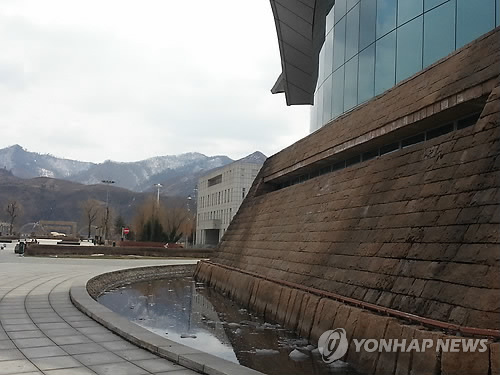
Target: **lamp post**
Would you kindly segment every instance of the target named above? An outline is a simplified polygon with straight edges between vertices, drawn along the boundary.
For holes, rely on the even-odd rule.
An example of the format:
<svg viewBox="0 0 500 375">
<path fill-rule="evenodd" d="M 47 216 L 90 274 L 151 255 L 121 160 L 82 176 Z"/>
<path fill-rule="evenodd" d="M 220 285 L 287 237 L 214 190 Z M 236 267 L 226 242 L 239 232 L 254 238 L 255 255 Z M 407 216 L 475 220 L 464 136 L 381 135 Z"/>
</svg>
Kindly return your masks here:
<svg viewBox="0 0 500 375">
<path fill-rule="evenodd" d="M 195 243 L 195 239 L 196 227 L 195 229 L 196 221 L 196 211 L 191 209 L 191 204 L 194 204 L 192 203 L 196 201 L 194 199 L 190 194 L 187 198 L 187 202 L 188 220 L 190 223 L 190 229 L 192 238 L 191 241 L 192 247 L 194 247 Z M 186 234 L 186 248 L 188 244 L 188 237 Z"/>
<path fill-rule="evenodd" d="M 160 188 L 164 186 L 159 183 L 152 185 L 157 188 L 157 205 L 159 209 L 160 201 Z"/>
<path fill-rule="evenodd" d="M 101 182 L 105 184 L 106 184 L 107 188 L 106 193 L 106 213 L 105 217 L 104 236 L 104 241 L 106 242 L 108 234 L 109 218 L 109 186 L 115 183 L 115 181 L 113 180 L 102 180 Z"/>
</svg>

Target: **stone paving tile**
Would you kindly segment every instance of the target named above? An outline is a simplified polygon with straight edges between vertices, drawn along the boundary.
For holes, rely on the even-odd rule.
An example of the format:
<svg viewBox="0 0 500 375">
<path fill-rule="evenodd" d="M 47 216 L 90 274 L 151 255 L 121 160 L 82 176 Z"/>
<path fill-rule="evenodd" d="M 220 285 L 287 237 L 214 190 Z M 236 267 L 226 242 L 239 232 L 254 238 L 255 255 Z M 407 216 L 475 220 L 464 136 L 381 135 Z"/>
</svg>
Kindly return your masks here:
<svg viewBox="0 0 500 375">
<path fill-rule="evenodd" d="M 70 336 L 58 336 L 52 337 L 52 340 L 58 345 L 81 344 L 86 343 L 90 343 L 91 341 L 90 339 L 85 336 L 81 335 L 72 335 Z"/>
<path fill-rule="evenodd" d="M 113 353 L 104 351 L 105 352 L 86 354 L 74 355 L 73 357 L 83 364 L 87 366 L 113 363 L 124 362 L 124 359 Z"/>
<path fill-rule="evenodd" d="M 91 366 L 89 367 L 99 375 L 144 375 L 149 373 L 147 371 L 129 362 L 123 362 L 119 363 L 107 364 Z"/>
<path fill-rule="evenodd" d="M 37 324 L 40 323 L 62 323 L 65 321 L 59 317 L 56 316 L 52 317 L 37 317 L 31 316 L 31 317 Z"/>
<path fill-rule="evenodd" d="M 149 371 L 154 373 L 157 372 L 162 372 L 180 369 L 184 369 L 183 367 L 172 363 L 172 362 L 159 358 L 152 359 L 138 360 L 134 361 L 134 364 Z"/>
<path fill-rule="evenodd" d="M 21 349 L 21 350 L 25 356 L 31 359 L 32 358 L 50 357 L 57 356 L 62 356 L 66 354 L 62 349 L 57 346 L 53 345 L 54 346 L 47 346 L 43 347 L 31 348 Z"/>
<path fill-rule="evenodd" d="M 145 350 L 141 349 L 130 349 L 128 350 L 118 351 L 114 352 L 119 356 L 126 359 L 126 360 L 133 361 L 147 359 L 151 359 L 158 358 L 157 356 Z"/>
<path fill-rule="evenodd" d="M 0 314 L 0 320 L 1 318 L 3 322 L 3 319 L 10 319 L 27 318 L 28 316 L 28 314 L 27 313 L 23 314 L 18 314 L 2 313 L 4 314 Z"/>
<path fill-rule="evenodd" d="M 137 349 L 137 346 L 134 345 L 126 341 L 122 340 L 121 341 L 101 342 L 100 345 L 105 348 L 111 351 L 117 351 L 126 350 Z"/>
<path fill-rule="evenodd" d="M 84 367 L 77 367 L 79 368 L 64 369 L 60 369 L 54 370 L 44 371 L 45 375 L 96 375 L 96 373 L 89 369 Z M 118 373 L 114 375 L 122 375 Z"/>
<path fill-rule="evenodd" d="M 196 372 L 188 369 L 183 369 L 181 370 L 177 370 L 165 372 L 155 373 L 155 375 L 198 375 L 200 374 Z"/>
<path fill-rule="evenodd" d="M 66 369 L 76 367 L 81 367 L 81 363 L 72 357 L 70 356 L 60 356 L 58 357 L 38 358 L 32 360 L 33 364 L 41 370 Z M 68 371 L 69 374 L 72 371 Z"/>
<path fill-rule="evenodd" d="M 47 338 L 33 338 L 15 339 L 14 342 L 17 347 L 22 348 L 29 348 L 46 346 L 50 346 L 53 342 Z"/>
<path fill-rule="evenodd" d="M 66 323 L 40 323 L 42 324 L 38 324 L 38 326 L 41 330 L 54 329 L 68 329 L 72 327 L 68 324 Z"/>
<path fill-rule="evenodd" d="M 87 327 L 77 328 L 78 331 L 86 335 L 90 334 L 94 334 L 101 333 L 109 332 L 105 327 L 101 326 L 97 327 Z"/>
<path fill-rule="evenodd" d="M 0 361 L 23 359 L 24 359 L 24 357 L 22 353 L 17 349 L 9 349 L 5 350 L 1 350 L 0 353 Z"/>
<path fill-rule="evenodd" d="M 32 323 L 32 320 L 28 318 L 13 318 L 15 319 L 7 318 L 2 318 L 2 323 L 3 325 L 18 324 L 28 324 Z"/>
<path fill-rule="evenodd" d="M 4 330 L 7 332 L 26 331 L 32 330 L 36 330 L 37 328 L 37 326 L 33 324 L 16 324 L 12 325 L 3 325 Z"/>
<path fill-rule="evenodd" d="M 52 337 L 65 336 L 73 335 L 77 335 L 79 334 L 78 331 L 72 328 L 66 328 L 64 329 L 56 329 L 44 330 L 44 332 L 43 333 L 52 338 Z"/>
<path fill-rule="evenodd" d="M 117 341 L 121 341 L 122 339 L 118 336 L 108 331 L 110 333 L 108 333 L 88 334 L 87 337 L 92 340 L 96 342 L 100 342 Z"/>
<path fill-rule="evenodd" d="M 37 371 L 36 367 L 32 363 L 25 359 L 21 359 L 23 360 L 2 361 L 0 367 L 0 375 L 10 375 L 24 373 L 31 371 Z"/>
<path fill-rule="evenodd" d="M 46 337 L 45 336 L 40 330 L 33 330 L 31 331 L 26 331 L 10 332 L 9 334 L 12 339 L 32 338 Z"/>
<path fill-rule="evenodd" d="M 65 321 L 68 322 L 91 322 L 95 323 L 92 319 L 88 318 L 85 318 L 81 316 L 81 312 L 80 315 L 73 315 L 65 317 L 64 318 Z"/>
<path fill-rule="evenodd" d="M 66 352 L 71 355 L 79 354 L 96 353 L 104 351 L 104 348 L 98 344 L 94 343 L 90 343 L 86 344 L 81 344 L 65 345 L 61 345 L 60 348 L 64 350 Z"/>
<path fill-rule="evenodd" d="M 103 327 L 98 323 L 93 321 L 89 321 L 83 320 L 82 321 L 78 321 L 74 322 L 71 323 L 71 326 L 75 328 L 96 327 Z"/>
<path fill-rule="evenodd" d="M 0 351 L 3 350 L 10 349 L 14 349 L 15 347 L 14 343 L 12 341 L 8 340 L 0 340 Z"/>
</svg>

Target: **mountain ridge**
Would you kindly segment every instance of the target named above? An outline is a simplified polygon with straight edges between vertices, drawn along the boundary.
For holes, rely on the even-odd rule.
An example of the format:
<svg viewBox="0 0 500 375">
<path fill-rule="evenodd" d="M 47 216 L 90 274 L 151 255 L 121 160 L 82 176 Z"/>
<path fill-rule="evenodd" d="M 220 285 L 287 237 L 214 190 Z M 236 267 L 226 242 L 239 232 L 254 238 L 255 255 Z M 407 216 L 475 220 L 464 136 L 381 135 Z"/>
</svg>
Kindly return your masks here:
<svg viewBox="0 0 500 375">
<path fill-rule="evenodd" d="M 66 180 L 87 185 L 99 184 L 103 180 L 115 180 L 115 186 L 120 187 L 136 192 L 147 192 L 153 190 L 153 184 L 163 184 L 162 195 L 183 196 L 193 195 L 198 178 L 210 170 L 222 167 L 235 161 L 224 155 L 207 156 L 198 152 L 191 152 L 175 155 L 154 156 L 146 159 L 130 162 L 122 162 L 109 160 L 99 163 L 60 158 L 51 155 L 28 151 L 21 146 L 17 144 L 0 149 L 0 167 L 11 172 L 14 176 L 26 179 L 40 177 L 47 177 Z M 257 151 L 240 160 L 244 159 L 248 162 L 263 162 L 267 156 Z"/>
</svg>

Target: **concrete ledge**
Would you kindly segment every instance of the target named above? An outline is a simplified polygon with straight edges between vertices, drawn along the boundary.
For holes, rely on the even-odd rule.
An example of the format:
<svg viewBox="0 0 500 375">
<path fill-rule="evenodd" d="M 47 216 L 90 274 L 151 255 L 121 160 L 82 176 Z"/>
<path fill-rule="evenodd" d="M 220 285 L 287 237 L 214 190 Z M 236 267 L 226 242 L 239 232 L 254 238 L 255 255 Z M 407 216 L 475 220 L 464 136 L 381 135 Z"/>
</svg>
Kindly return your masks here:
<svg viewBox="0 0 500 375">
<path fill-rule="evenodd" d="M 140 247 L 140 246 L 135 247 L 131 246 L 122 247 L 102 246 L 86 246 L 64 245 L 43 245 L 29 244 L 25 251 L 25 255 L 30 256 L 57 256 L 61 257 L 68 256 L 89 256 L 93 254 L 102 254 L 106 256 L 133 256 L 156 257 L 163 257 L 167 258 L 174 257 L 186 257 L 199 259 L 202 258 L 210 258 L 215 250 L 211 249 L 177 248 Z"/>
<path fill-rule="evenodd" d="M 170 276 L 179 277 L 193 274 L 194 266 L 156 266 L 135 268 L 106 273 L 90 279 L 77 279 L 70 289 L 70 298 L 74 305 L 85 314 L 118 335 L 137 346 L 192 370 L 209 375 L 264 375 L 262 373 L 215 356 L 161 337 L 131 322 L 127 319 L 115 313 L 99 303 L 91 297 L 87 288 L 89 288 L 92 295 L 97 296 L 107 288 L 125 284 L 130 282 Z"/>
</svg>

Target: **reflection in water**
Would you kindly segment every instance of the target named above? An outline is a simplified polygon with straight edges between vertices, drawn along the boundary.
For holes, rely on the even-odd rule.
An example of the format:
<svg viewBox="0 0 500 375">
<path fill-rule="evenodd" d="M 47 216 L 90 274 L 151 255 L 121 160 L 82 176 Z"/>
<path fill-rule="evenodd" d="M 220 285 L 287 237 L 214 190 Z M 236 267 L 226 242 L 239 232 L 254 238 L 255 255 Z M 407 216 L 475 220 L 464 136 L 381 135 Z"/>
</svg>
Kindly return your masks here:
<svg viewBox="0 0 500 375">
<path fill-rule="evenodd" d="M 356 373 L 343 362 L 337 362 L 329 366 L 323 363 L 313 347 L 305 340 L 275 324 L 268 323 L 242 308 L 229 299 L 189 277 L 135 283 L 107 292 L 98 298 L 99 302 L 137 324 L 161 336 L 271 375 L 328 374 L 348 375 Z M 306 354 L 302 360 L 294 360 L 289 357 L 290 351 L 297 349 Z"/>
</svg>

